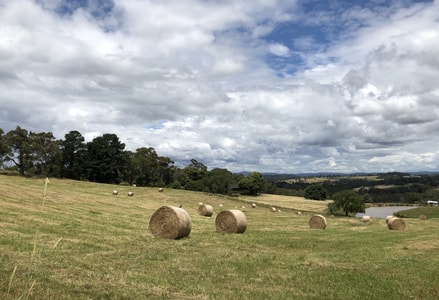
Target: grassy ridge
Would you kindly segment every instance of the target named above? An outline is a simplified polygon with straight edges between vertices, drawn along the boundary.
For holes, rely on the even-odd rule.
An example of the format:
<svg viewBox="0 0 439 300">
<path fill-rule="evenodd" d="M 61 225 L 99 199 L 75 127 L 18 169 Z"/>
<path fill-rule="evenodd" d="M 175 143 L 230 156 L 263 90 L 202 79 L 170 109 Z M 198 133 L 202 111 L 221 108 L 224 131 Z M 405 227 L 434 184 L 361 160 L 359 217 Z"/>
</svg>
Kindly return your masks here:
<svg viewBox="0 0 439 300">
<path fill-rule="evenodd" d="M 427 217 L 428 218 L 439 218 L 439 206 L 420 206 L 422 207 L 412 208 L 414 209 L 405 210 L 397 212 L 398 216 L 405 218 L 417 218 L 421 215 L 423 215 Z"/>
<path fill-rule="evenodd" d="M 324 207 L 313 202 L 307 207 L 303 199 L 289 197 L 231 198 L 177 190 L 166 190 L 162 194 L 151 188 L 137 188 L 51 179 L 43 206 L 44 180 L 5 176 L 0 176 L 0 299 L 28 298 L 33 299 L 409 299 L 437 299 L 439 294 L 437 282 L 439 264 L 437 230 L 439 219 L 431 218 L 426 220 L 406 219 L 407 229 L 402 232 L 388 230 L 384 220 L 375 220 L 368 226 L 353 218 L 328 218 L 328 227 L 324 230 L 309 230 L 308 221 L 313 212 L 321 212 Z M 179 240 L 154 239 L 147 230 L 150 216 L 161 205 L 181 205 L 188 211 L 192 220 L 192 231 L 190 237 Z M 239 207 L 247 215 L 248 227 L 244 234 L 234 235 L 216 233 L 214 226 L 215 217 L 208 218 L 197 215 L 198 202 L 212 204 L 215 210 Z M 269 203 L 283 208 L 281 213 L 270 213 Z M 251 208 L 248 203 L 260 201 L 266 204 Z M 293 213 L 296 209 L 308 212 L 301 215 Z M 113 188 L 119 190 L 119 196 L 111 195 Z M 133 197 L 126 196 L 128 191 L 134 191 Z"/>
</svg>

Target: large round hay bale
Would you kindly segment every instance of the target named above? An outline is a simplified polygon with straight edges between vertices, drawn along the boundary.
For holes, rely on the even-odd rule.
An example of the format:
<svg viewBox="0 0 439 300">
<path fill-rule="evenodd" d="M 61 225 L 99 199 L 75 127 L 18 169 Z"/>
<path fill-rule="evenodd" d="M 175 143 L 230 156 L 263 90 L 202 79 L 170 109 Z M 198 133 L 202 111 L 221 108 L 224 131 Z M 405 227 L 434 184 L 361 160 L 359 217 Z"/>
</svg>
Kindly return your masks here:
<svg viewBox="0 0 439 300">
<path fill-rule="evenodd" d="M 387 223 L 389 229 L 392 230 L 404 230 L 406 226 L 404 220 L 400 218 L 396 217 L 393 217 L 389 219 Z"/>
<path fill-rule="evenodd" d="M 198 211 L 199 215 L 203 216 L 210 217 L 213 215 L 213 207 L 211 205 L 203 204 L 198 207 Z"/>
<path fill-rule="evenodd" d="M 389 219 L 394 218 L 392 217 L 396 217 L 392 215 L 388 215 L 387 217 L 386 215 L 386 223 L 388 223 Z"/>
<path fill-rule="evenodd" d="M 315 215 L 313 215 L 309 220 L 309 224 L 310 228 L 315 229 L 325 229 L 327 224 L 326 218 L 324 216 L 317 214 Z"/>
<path fill-rule="evenodd" d="M 162 206 L 152 214 L 149 224 L 149 229 L 155 238 L 156 237 L 172 239 L 178 239 L 189 236 L 192 226 L 191 219 L 188 213 L 182 208 L 170 206 Z"/>
<path fill-rule="evenodd" d="M 235 233 L 244 233 L 247 227 L 247 220 L 245 215 L 242 211 L 238 210 L 222 210 L 217 216 L 215 222 L 216 229 L 218 232 Z"/>
</svg>

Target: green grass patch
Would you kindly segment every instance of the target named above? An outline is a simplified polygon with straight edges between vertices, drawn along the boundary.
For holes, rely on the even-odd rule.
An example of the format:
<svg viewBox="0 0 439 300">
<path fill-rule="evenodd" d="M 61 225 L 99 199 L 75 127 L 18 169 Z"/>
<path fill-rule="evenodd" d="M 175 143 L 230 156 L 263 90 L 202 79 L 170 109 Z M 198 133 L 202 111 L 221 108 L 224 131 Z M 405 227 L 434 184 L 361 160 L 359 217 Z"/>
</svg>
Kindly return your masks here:
<svg viewBox="0 0 439 300">
<path fill-rule="evenodd" d="M 325 230 L 309 229 L 308 221 L 313 213 L 322 213 L 319 203 L 294 197 L 273 196 L 272 201 L 282 212 L 272 213 L 270 196 L 231 198 L 179 190 L 167 190 L 159 194 L 156 189 L 51 179 L 44 204 L 42 200 L 44 180 L 0 175 L 0 299 L 253 299 L 437 299 L 439 295 L 437 281 L 439 265 L 437 231 L 439 219 L 433 216 L 425 220 L 407 218 L 405 231 L 389 231 L 383 219 L 374 219 L 370 225 L 359 226 L 358 219 L 341 217 L 327 219 L 328 225 Z M 155 239 L 148 231 L 149 218 L 162 205 L 182 205 L 192 218 L 192 231 L 189 237 L 178 240 Z M 241 209 L 246 214 L 248 225 L 245 234 L 223 234 L 215 231 L 215 216 L 221 209 Z M 199 201 L 214 206 L 214 216 L 209 218 L 197 215 Z M 114 189 L 120 190 L 118 196 L 111 195 Z M 131 189 L 134 193 L 133 198 L 126 195 Z M 258 204 L 256 208 L 251 208 L 250 201 Z M 301 215 L 296 214 L 297 209 L 303 211 Z"/>
<path fill-rule="evenodd" d="M 427 217 L 428 218 L 439 218 L 439 206 L 421 206 L 411 209 L 397 212 L 398 217 L 409 218 L 419 218 L 419 216 L 423 215 Z"/>
</svg>

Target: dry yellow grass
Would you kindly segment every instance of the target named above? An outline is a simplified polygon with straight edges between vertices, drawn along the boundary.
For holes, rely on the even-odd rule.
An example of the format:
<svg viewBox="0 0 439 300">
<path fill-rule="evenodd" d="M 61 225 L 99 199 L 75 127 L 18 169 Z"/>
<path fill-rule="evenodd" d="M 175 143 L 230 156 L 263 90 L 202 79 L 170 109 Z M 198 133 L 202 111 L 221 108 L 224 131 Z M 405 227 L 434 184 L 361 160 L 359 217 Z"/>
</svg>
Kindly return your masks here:
<svg viewBox="0 0 439 300">
<path fill-rule="evenodd" d="M 253 202 L 272 206 L 276 206 L 299 211 L 303 211 L 321 213 L 325 211 L 328 206 L 328 204 L 334 202 L 331 200 L 319 201 L 306 199 L 302 197 L 289 196 L 266 194 L 262 194 L 256 197 L 243 196 L 238 199 L 248 202 Z"/>
<path fill-rule="evenodd" d="M 44 179 L 34 179 L 0 176 L 0 299 L 254 299 L 357 299 L 359 294 L 365 299 L 407 299 L 437 299 L 439 288 L 436 283 L 438 262 L 437 249 L 437 230 L 439 218 L 420 219 L 406 219 L 407 229 L 403 231 L 389 231 L 384 220 L 378 220 L 367 226 L 353 226 L 349 224 L 350 218 L 329 218 L 326 230 L 311 230 L 308 224 L 309 216 L 325 208 L 328 201 L 312 201 L 301 198 L 271 195 L 238 198 L 168 189 L 163 193 L 158 193 L 156 188 L 149 188 L 109 185 L 55 179 L 51 179 L 43 206 Z M 190 215 L 194 226 L 189 237 L 180 240 L 156 239 L 147 231 L 151 214 L 163 205 L 182 206 Z M 198 215 L 199 201 L 215 206 L 215 214 L 222 210 L 243 206 L 248 224 L 245 234 L 226 235 L 215 231 L 215 219 Z M 283 211 L 272 213 L 268 209 L 274 204 Z M 286 207 L 307 212 L 299 215 Z M 134 196 L 127 197 L 128 190 L 134 191 Z M 116 196 L 111 193 L 117 188 L 120 192 Z M 258 203 L 255 209 L 250 203 Z M 271 205 L 258 204 L 265 202 Z"/>
</svg>

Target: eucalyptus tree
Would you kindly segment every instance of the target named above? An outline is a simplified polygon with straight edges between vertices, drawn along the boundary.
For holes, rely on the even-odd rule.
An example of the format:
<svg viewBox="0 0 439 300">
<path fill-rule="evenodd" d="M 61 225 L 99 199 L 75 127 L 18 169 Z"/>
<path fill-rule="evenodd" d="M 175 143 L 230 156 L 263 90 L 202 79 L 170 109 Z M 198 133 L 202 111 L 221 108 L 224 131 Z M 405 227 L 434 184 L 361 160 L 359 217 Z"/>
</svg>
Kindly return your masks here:
<svg viewBox="0 0 439 300">
<path fill-rule="evenodd" d="M 85 140 L 81 133 L 75 130 L 73 130 L 66 134 L 65 133 L 65 138 L 61 143 L 62 154 L 61 161 L 61 176 L 67 178 L 79 180 L 82 176 L 85 168 L 84 162 L 86 147 Z"/>
<path fill-rule="evenodd" d="M 32 166 L 31 170 L 33 174 L 40 175 L 48 176 L 59 177 L 60 173 L 61 149 L 61 140 L 56 140 L 52 132 L 42 132 L 38 133 L 30 132 L 29 136 L 31 147 Z"/>
<path fill-rule="evenodd" d="M 121 183 L 123 173 L 122 173 L 125 162 L 125 156 L 124 154 L 125 144 L 120 141 L 116 134 L 106 134 L 94 138 L 91 142 L 87 143 L 87 150 L 84 156 L 86 171 L 86 176 L 89 181 L 104 183 Z"/>
<path fill-rule="evenodd" d="M 238 183 L 240 192 L 244 194 L 252 195 L 255 196 L 262 191 L 263 188 L 265 184 L 265 181 L 262 175 L 258 172 L 251 172 L 250 174 L 242 178 Z"/>
<path fill-rule="evenodd" d="M 20 175 L 25 175 L 26 170 L 32 166 L 32 149 L 31 140 L 29 136 L 29 132 L 25 129 L 22 129 L 19 125 L 13 130 L 11 130 L 4 135 L 2 139 L 4 144 L 4 161 L 13 163 L 17 169 Z"/>
<path fill-rule="evenodd" d="M 346 191 L 341 191 L 334 194 L 332 198 L 333 198 L 334 202 L 328 204 L 328 208 L 330 212 L 334 212 L 337 210 L 342 210 L 347 217 L 349 213 L 365 212 L 365 205 L 363 197 L 354 191 L 352 190 L 344 190 Z"/>
</svg>

